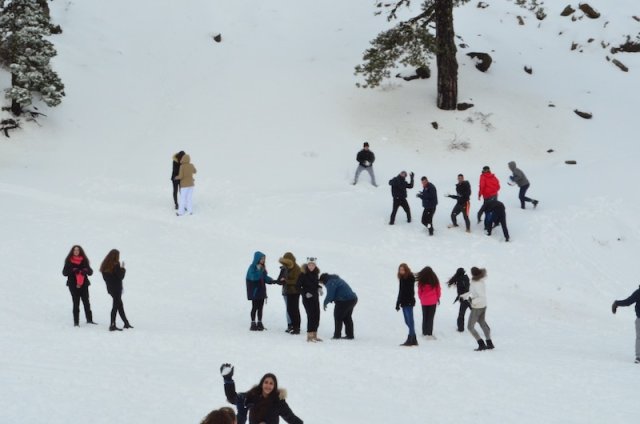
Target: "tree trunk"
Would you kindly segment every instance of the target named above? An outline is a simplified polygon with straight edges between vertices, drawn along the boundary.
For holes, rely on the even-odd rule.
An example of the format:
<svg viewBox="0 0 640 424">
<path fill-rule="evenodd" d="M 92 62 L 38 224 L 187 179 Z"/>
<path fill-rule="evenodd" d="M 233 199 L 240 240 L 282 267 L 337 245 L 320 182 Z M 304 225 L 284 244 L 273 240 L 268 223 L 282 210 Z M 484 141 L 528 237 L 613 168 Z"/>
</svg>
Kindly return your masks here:
<svg viewBox="0 0 640 424">
<path fill-rule="evenodd" d="M 458 66 L 456 56 L 457 49 L 455 43 L 455 35 L 453 23 L 453 4 L 452 0 L 436 0 L 435 16 L 436 28 L 436 49 L 437 71 L 437 107 L 444 110 L 455 110 L 457 105 L 457 82 Z"/>
<path fill-rule="evenodd" d="M 12 113 L 16 116 L 20 116 L 22 114 L 23 110 L 21 105 L 14 99 L 12 99 L 11 108 Z M 12 87 L 14 87 L 17 85 L 16 81 L 16 77 L 13 73 L 12 76 Z"/>
</svg>

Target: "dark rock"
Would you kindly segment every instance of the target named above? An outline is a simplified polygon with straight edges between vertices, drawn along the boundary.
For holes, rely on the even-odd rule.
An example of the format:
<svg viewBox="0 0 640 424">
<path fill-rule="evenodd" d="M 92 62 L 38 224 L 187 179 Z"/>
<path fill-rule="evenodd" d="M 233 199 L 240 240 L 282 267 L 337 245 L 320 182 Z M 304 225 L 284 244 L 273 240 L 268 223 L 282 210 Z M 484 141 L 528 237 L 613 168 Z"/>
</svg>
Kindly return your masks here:
<svg viewBox="0 0 640 424">
<path fill-rule="evenodd" d="M 464 102 L 462 103 L 458 103 L 457 106 L 457 110 L 459 111 L 463 111 L 468 109 L 474 106 L 473 104 Z"/>
<path fill-rule="evenodd" d="M 553 153 L 554 151 L 554 149 L 549 149 L 548 148 L 547 153 Z"/>
<path fill-rule="evenodd" d="M 480 1 L 477 5 L 477 9 L 478 8 L 484 9 L 489 7 L 489 4 L 488 4 L 484 2 Z"/>
<path fill-rule="evenodd" d="M 551 103 L 549 103 L 548 106 L 549 107 L 555 108 L 556 107 L 555 104 Z"/>
<path fill-rule="evenodd" d="M 572 8 L 571 5 L 567 5 L 563 10 L 560 15 L 565 17 L 570 15 L 574 13 L 575 11 L 576 10 Z"/>
<path fill-rule="evenodd" d="M 220 43 L 222 41 L 222 37 L 220 33 L 216 35 L 213 38 L 215 42 Z"/>
<path fill-rule="evenodd" d="M 546 14 L 544 11 L 544 9 L 540 8 L 542 9 L 538 9 L 535 14 L 536 18 L 541 21 L 545 19 L 547 15 Z"/>
<path fill-rule="evenodd" d="M 633 16 L 633 20 L 634 19 L 639 22 L 640 22 L 640 17 L 636 16 Z"/>
<path fill-rule="evenodd" d="M 460 43 L 459 46 L 459 47 L 465 49 L 463 48 L 468 48 L 468 45 L 464 43 Z"/>
<path fill-rule="evenodd" d="M 431 72 L 429 68 L 425 66 L 423 67 L 417 67 L 415 71 L 417 76 L 422 79 L 426 79 L 430 78 L 431 74 Z"/>
<path fill-rule="evenodd" d="M 593 115 L 592 114 L 592 113 L 580 111 L 576 109 L 573 111 L 579 116 L 585 119 L 591 119 Z"/>
<path fill-rule="evenodd" d="M 517 16 L 517 18 L 519 25 L 523 26 L 524 24 L 525 26 L 525 23 L 522 17 L 521 16 Z"/>
<path fill-rule="evenodd" d="M 594 38 L 590 38 L 586 41 L 589 43 L 592 43 L 594 40 Z"/>
<path fill-rule="evenodd" d="M 574 165 L 578 164 L 577 163 L 577 161 L 575 160 L 565 160 L 565 164 Z"/>
<path fill-rule="evenodd" d="M 480 61 L 476 63 L 475 67 L 482 72 L 486 72 L 489 68 L 492 62 L 492 59 L 490 55 L 486 53 L 476 52 L 471 52 L 466 55 Z"/>
<path fill-rule="evenodd" d="M 631 41 L 629 37 L 628 37 L 627 41 L 624 43 L 617 47 L 612 47 L 611 50 L 611 54 L 615 54 L 619 52 L 624 52 L 635 53 L 640 52 L 640 43 L 632 41 Z"/>
<path fill-rule="evenodd" d="M 439 127 L 438 123 L 436 121 L 432 121 L 434 122 L 431 122 L 432 127 L 437 130 Z"/>
<path fill-rule="evenodd" d="M 579 5 L 579 9 L 583 12 L 590 18 L 592 19 L 596 19 L 600 17 L 602 15 L 596 11 L 587 3 L 583 3 Z"/>
<path fill-rule="evenodd" d="M 615 65 L 624 72 L 628 72 L 629 71 L 628 67 L 627 67 L 619 61 L 617 59 L 613 59 L 612 62 Z"/>
<path fill-rule="evenodd" d="M 577 49 L 578 45 L 576 42 L 572 42 L 571 49 L 572 51 Z"/>
<path fill-rule="evenodd" d="M 529 74 L 532 74 L 532 68 L 527 66 L 524 66 L 524 71 Z"/>
</svg>

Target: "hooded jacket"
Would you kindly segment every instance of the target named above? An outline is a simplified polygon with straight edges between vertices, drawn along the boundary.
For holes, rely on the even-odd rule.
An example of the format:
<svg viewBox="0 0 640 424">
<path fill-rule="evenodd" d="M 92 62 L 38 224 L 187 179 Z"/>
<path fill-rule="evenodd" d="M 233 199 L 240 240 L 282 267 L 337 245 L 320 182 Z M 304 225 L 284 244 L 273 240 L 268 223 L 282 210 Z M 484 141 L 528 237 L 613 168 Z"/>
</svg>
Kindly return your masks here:
<svg viewBox="0 0 640 424">
<path fill-rule="evenodd" d="M 195 183 L 193 175 L 197 173 L 195 166 L 190 162 L 190 155 L 186 154 L 181 158 L 180 165 L 178 176 L 174 178 L 180 181 L 180 187 L 193 187 Z"/>
<path fill-rule="evenodd" d="M 325 307 L 332 302 L 348 301 L 357 300 L 357 295 L 352 290 L 348 284 L 337 275 L 327 274 L 324 282 L 327 292 L 323 303 Z"/>
<path fill-rule="evenodd" d="M 508 166 L 511 171 L 513 175 L 510 178 L 513 182 L 517 184 L 518 187 L 523 187 L 521 186 L 529 185 L 529 181 L 523 171 L 516 167 L 515 161 L 508 162 Z"/>
<path fill-rule="evenodd" d="M 286 252 L 279 260 L 280 263 L 285 266 L 287 270 L 285 280 L 285 284 L 283 290 L 283 294 L 291 294 L 289 295 L 299 294 L 300 292 L 297 286 L 298 279 L 301 273 L 301 270 L 299 266 L 296 262 L 295 256 L 290 252 Z"/>
<path fill-rule="evenodd" d="M 244 424 L 247 416 L 251 417 L 251 409 L 257 406 L 263 398 L 260 396 L 253 395 L 257 386 L 254 386 L 250 391 L 243 393 L 237 393 L 233 379 L 225 380 L 224 387 L 226 398 L 232 404 L 236 405 L 238 412 L 237 420 L 238 424 Z M 287 391 L 282 388 L 277 388 L 277 393 L 278 397 L 271 405 L 263 418 L 260 422 L 249 419 L 249 424 L 277 424 L 280 422 L 279 418 L 282 417 L 284 421 L 290 424 L 303 424 L 303 421 L 292 412 L 286 401 Z"/>
<path fill-rule="evenodd" d="M 247 299 L 250 300 L 258 300 L 267 298 L 266 284 L 272 284 L 273 282 L 272 278 L 267 275 L 266 267 L 258 268 L 259 261 L 266 255 L 259 251 L 254 252 L 254 258 L 252 263 L 248 268 L 246 277 Z"/>
<path fill-rule="evenodd" d="M 490 172 L 483 172 L 480 177 L 479 186 L 479 190 L 478 194 L 485 199 L 492 197 L 497 196 L 500 189 L 500 182 L 494 174 Z"/>
</svg>

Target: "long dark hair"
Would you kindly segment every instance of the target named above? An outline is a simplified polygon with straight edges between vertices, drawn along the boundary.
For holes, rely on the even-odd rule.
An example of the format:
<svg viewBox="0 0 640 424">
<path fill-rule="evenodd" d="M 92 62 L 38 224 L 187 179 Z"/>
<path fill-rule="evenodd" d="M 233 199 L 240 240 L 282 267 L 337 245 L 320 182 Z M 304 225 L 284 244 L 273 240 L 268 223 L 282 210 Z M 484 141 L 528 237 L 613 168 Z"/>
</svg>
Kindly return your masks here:
<svg viewBox="0 0 640 424">
<path fill-rule="evenodd" d="M 81 255 L 89 266 L 89 260 L 83 249 L 80 245 L 73 245 L 65 259 L 65 264 L 68 262 L 73 255 L 73 252 L 75 248 L 79 248 L 80 253 L 79 255 L 80 257 Z"/>
<path fill-rule="evenodd" d="M 272 406 L 279 397 L 279 393 L 277 377 L 271 373 L 266 373 L 261 379 L 258 385 L 251 389 L 248 394 L 248 397 L 254 400 L 254 405 L 249 412 L 249 421 L 258 423 L 264 421 L 267 414 Z M 264 382 L 267 378 L 271 378 L 274 382 L 274 389 L 266 398 L 262 396 L 262 387 Z"/>
<path fill-rule="evenodd" d="M 405 263 L 401 263 L 398 268 L 397 278 L 400 279 L 405 278 L 409 278 L 413 277 L 413 274 L 411 270 L 407 264 Z M 402 267 L 405 271 L 405 275 L 403 276 L 400 275 L 400 270 Z"/>
<path fill-rule="evenodd" d="M 106 256 L 102 262 L 100 268 L 100 272 L 105 273 L 109 273 L 113 272 L 114 268 L 119 265 L 120 253 L 118 249 L 112 249 Z"/>
<path fill-rule="evenodd" d="M 431 267 L 427 266 L 422 269 L 418 274 L 417 279 L 418 277 L 418 285 L 423 286 L 427 284 L 433 287 L 436 287 L 440 285 L 439 279 Z"/>
<path fill-rule="evenodd" d="M 465 275 L 465 271 L 464 268 L 458 268 L 455 274 L 451 277 L 447 283 L 449 287 L 450 287 L 457 284 L 460 279 Z"/>
</svg>

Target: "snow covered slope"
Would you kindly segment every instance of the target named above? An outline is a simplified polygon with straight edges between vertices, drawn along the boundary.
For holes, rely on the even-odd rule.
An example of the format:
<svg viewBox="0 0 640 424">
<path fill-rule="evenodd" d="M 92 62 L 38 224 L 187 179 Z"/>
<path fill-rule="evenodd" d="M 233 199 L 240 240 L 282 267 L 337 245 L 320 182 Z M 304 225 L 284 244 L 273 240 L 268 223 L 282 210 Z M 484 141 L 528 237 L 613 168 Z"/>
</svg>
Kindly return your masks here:
<svg viewBox="0 0 640 424">
<path fill-rule="evenodd" d="M 226 404 L 217 367 L 224 361 L 235 364 L 238 389 L 249 389 L 266 371 L 274 372 L 289 392 L 289 405 L 307 423 L 469 422 L 630 423 L 637 420 L 638 366 L 633 364 L 633 312 L 628 307 L 611 316 L 609 304 L 637 288 L 635 262 L 640 245 L 636 121 L 640 58 L 631 54 L 616 54 L 631 70 L 625 74 L 606 60 L 600 41 L 619 43 L 639 30 L 634 1 L 593 4 L 604 16 L 573 22 L 558 15 L 565 4 L 550 6 L 542 23 L 510 2 L 493 0 L 486 10 L 471 4 L 456 11 L 456 28 L 469 48 L 460 50 L 460 100 L 476 104 L 466 112 L 446 112 L 435 109 L 435 80 L 392 81 L 374 92 L 356 89 L 353 71 L 370 39 L 388 23 L 373 14 L 372 2 L 291 0 L 65 1 L 51 2 L 52 16 L 65 32 L 52 38 L 60 53 L 54 64 L 67 88 L 65 101 L 45 118 L 0 141 L 0 182 L 2 237 L 0 248 L 0 422 L 7 423 L 127 423 L 197 423 L 210 410 Z M 277 258 L 289 250 L 300 259 L 317 255 L 321 271 L 340 274 L 357 291 L 356 340 L 307 344 L 302 337 L 285 334 L 285 312 L 278 288 L 270 288 L 263 333 L 251 333 L 243 277 L 256 249 L 266 253 L 269 273 L 277 274 Z M 455 333 L 454 290 L 445 290 L 436 317 L 436 341 L 419 340 L 419 348 L 399 348 L 407 333 L 400 314 L 394 310 L 397 291 L 396 268 L 405 261 L 416 271 L 429 264 L 444 282 L 459 266 L 488 268 L 488 316 L 497 350 L 476 354 L 471 335 Z M 75 242 L 84 246 L 95 270 L 110 248 L 119 248 L 128 268 L 123 301 L 135 330 L 114 334 L 107 331 L 110 301 L 98 272 L 92 277 L 91 300 L 98 326 L 72 328 L 71 300 L 60 273 L 66 253 Z M 482 165 L 490 165 L 502 182 L 512 242 L 503 243 L 500 230 L 489 239 L 475 223 L 471 234 L 446 229 L 457 173 L 465 173 L 475 193 Z M 415 219 L 406 225 L 401 211 L 395 227 L 387 226 L 391 200 L 386 182 L 403 169 L 428 176 L 441 193 L 432 239 L 418 220 L 422 209 L 413 189 L 409 199 Z M 184 148 L 197 166 L 194 216 L 175 217 L 169 180 L 171 155 Z M 530 195 L 541 200 L 537 210 L 520 210 L 515 188 L 506 185 L 509 160 L 515 160 L 532 181 Z M 365 173 L 358 186 L 351 186 L 357 152 L 366 139 L 375 153 L 379 188 L 370 187 Z M 489 51 L 495 61 L 487 73 L 476 71 L 467 51 Z M 320 336 L 329 339 L 333 328 L 331 308 L 321 316 Z M 577 117 L 574 108 L 594 113 L 592 121 Z M 467 150 L 451 149 L 452 142 L 469 144 Z M 570 51 L 572 41 L 583 45 L 583 52 Z M 221 44 L 211 38 L 221 32 Z"/>
</svg>

